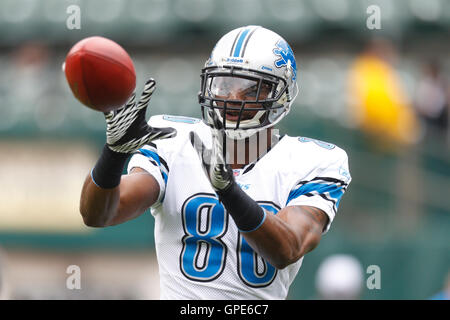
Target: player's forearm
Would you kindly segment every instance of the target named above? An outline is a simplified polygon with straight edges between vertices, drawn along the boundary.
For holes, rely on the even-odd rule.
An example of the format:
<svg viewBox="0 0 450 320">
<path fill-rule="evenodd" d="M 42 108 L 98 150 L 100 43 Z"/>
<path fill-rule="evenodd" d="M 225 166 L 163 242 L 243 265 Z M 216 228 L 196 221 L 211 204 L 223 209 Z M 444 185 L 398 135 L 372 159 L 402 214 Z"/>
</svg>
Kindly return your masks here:
<svg viewBox="0 0 450 320">
<path fill-rule="evenodd" d="M 117 213 L 120 200 L 120 194 L 119 185 L 121 181 L 122 172 L 126 161 L 130 154 L 116 152 L 112 151 L 107 145 L 105 145 L 100 156 L 90 174 L 86 179 L 83 186 L 80 204 L 80 211 L 83 217 L 85 224 L 92 227 L 102 227 L 107 226 L 110 221 Z"/>
<path fill-rule="evenodd" d="M 298 259 L 300 250 L 299 237 L 286 222 L 266 211 L 260 206 L 239 187 L 235 182 L 230 187 L 223 191 L 217 192 L 220 200 L 233 219 L 239 230 L 253 249 L 270 263 L 276 267 L 281 269 Z"/>
<path fill-rule="evenodd" d="M 267 216 L 263 224 L 253 232 L 244 233 L 244 237 L 253 249 L 275 267 L 281 269 L 297 261 L 306 254 L 314 249 L 319 244 L 321 237 L 323 231 L 328 222 L 328 216 L 321 210 L 317 208 L 308 206 L 288 206 L 279 211 L 276 215 L 271 214 L 267 212 Z"/>
<path fill-rule="evenodd" d="M 109 222 L 116 214 L 119 205 L 120 195 L 119 186 L 109 189 L 104 189 L 97 186 L 92 180 L 91 175 L 88 175 L 83 186 L 80 201 L 80 212 L 86 225 L 92 227 L 102 227 L 107 226 Z"/>
<path fill-rule="evenodd" d="M 157 201 L 160 191 L 158 183 L 155 178 L 143 169 L 136 167 L 132 169 L 130 174 L 122 175 L 120 186 L 120 198 L 118 206 L 113 216 L 108 224 L 109 226 L 120 224 L 133 219 L 137 217 L 143 213 Z"/>
<path fill-rule="evenodd" d="M 251 247 L 256 252 L 268 262 L 278 269 L 282 269 L 295 262 L 304 255 L 302 241 L 290 226 L 280 218 L 266 211 L 267 216 L 261 227 L 254 231 L 242 234 Z"/>
</svg>

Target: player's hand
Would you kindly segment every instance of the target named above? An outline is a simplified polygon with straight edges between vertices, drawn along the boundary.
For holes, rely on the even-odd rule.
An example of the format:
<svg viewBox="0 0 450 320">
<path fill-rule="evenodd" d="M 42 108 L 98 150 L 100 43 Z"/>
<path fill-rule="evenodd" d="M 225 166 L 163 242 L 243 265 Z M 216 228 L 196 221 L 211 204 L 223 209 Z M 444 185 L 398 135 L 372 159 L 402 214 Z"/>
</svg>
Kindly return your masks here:
<svg viewBox="0 0 450 320">
<path fill-rule="evenodd" d="M 200 137 L 194 132 L 190 132 L 190 137 L 191 143 L 201 159 L 202 165 L 205 173 L 216 192 L 224 192 L 234 183 L 235 183 L 232 169 L 230 165 L 226 163 L 226 152 L 224 148 L 225 142 L 225 133 L 222 124 L 213 110 L 206 111 L 208 124 L 210 124 L 212 136 L 212 149 L 206 148 Z"/>
<path fill-rule="evenodd" d="M 145 118 L 147 107 L 155 89 L 156 83 L 154 79 L 150 78 L 146 83 L 144 87 L 143 92 L 137 104 L 135 91 L 126 104 L 122 107 L 116 110 L 104 113 L 107 125 L 106 135 L 107 145 L 112 151 L 123 153 L 131 153 L 140 148 L 144 145 L 153 140 L 170 138 L 176 136 L 177 132 L 174 128 L 154 128 L 149 126 Z"/>
</svg>

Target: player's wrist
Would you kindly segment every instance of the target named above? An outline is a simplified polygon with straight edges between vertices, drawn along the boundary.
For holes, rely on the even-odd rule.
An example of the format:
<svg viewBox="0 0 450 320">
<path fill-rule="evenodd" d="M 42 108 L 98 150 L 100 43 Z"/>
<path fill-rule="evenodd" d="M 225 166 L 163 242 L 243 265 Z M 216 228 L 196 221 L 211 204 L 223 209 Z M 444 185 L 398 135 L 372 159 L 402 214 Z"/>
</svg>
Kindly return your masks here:
<svg viewBox="0 0 450 320">
<path fill-rule="evenodd" d="M 249 232 L 257 230 L 264 222 L 266 217 L 266 212 L 249 196 L 241 189 L 237 183 L 233 181 L 225 190 L 217 191 L 219 199 L 230 214 L 241 232 Z"/>
<path fill-rule="evenodd" d="M 91 177 L 94 183 L 98 186 L 102 188 L 108 189 L 113 188 L 119 185 L 124 166 L 130 154 L 118 152 L 111 150 L 106 143 L 97 162 L 91 172 Z"/>
</svg>

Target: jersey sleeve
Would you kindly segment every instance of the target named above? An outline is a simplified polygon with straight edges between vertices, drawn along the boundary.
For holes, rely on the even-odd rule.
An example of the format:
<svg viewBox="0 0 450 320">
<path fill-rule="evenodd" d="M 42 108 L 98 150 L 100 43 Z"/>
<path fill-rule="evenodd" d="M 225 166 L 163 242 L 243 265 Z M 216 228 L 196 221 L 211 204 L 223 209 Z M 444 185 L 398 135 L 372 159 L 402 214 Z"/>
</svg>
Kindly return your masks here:
<svg viewBox="0 0 450 320">
<path fill-rule="evenodd" d="M 336 214 L 341 200 L 351 181 L 351 177 L 349 172 L 348 159 L 346 152 L 341 149 L 333 151 L 334 155 L 330 157 L 327 164 L 316 171 L 312 178 L 302 179 L 296 183 L 289 193 L 286 206 L 303 205 L 316 207 L 324 211 L 329 216 L 329 221 L 323 233 L 327 233 Z"/>
<path fill-rule="evenodd" d="M 142 168 L 153 176 L 159 184 L 160 192 L 157 200 L 152 207 L 156 207 L 162 203 L 164 199 L 172 161 L 182 145 L 188 141 L 188 135 L 190 131 L 195 130 L 197 124 L 201 121 L 195 118 L 166 115 L 155 115 L 150 118 L 148 122 L 152 127 L 171 127 L 177 129 L 177 135 L 172 138 L 160 140 L 155 140 L 136 151 L 131 158 L 128 165 L 128 174 L 135 167 Z"/>
<path fill-rule="evenodd" d="M 153 143 L 144 146 L 134 153 L 129 162 L 127 170 L 129 174 L 133 168 L 138 167 L 143 169 L 153 176 L 156 180 L 159 186 L 160 190 L 159 195 L 157 200 L 153 206 L 157 206 L 157 205 L 162 203 L 164 196 L 168 179 L 169 169 L 167 162 L 164 157 L 159 154 L 157 145 Z"/>
</svg>

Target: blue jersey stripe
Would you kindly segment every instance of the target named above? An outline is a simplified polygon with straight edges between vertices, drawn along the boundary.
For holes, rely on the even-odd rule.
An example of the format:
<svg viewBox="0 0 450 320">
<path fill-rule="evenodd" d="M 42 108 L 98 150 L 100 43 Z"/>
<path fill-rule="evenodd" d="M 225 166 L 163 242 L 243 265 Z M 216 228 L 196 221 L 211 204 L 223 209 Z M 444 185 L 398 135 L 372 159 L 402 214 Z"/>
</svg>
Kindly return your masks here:
<svg viewBox="0 0 450 320">
<path fill-rule="evenodd" d="M 328 193 L 330 197 L 334 200 L 337 209 L 341 198 L 344 193 L 343 186 L 332 184 L 308 183 L 296 189 L 291 191 L 288 197 L 287 204 L 292 200 L 302 195 L 308 194 L 312 192 L 316 192 L 320 194 Z"/>
<path fill-rule="evenodd" d="M 152 151 L 145 149 L 139 149 L 139 153 L 140 152 L 144 155 L 153 159 L 159 164 L 157 165 L 161 165 L 161 162 L 159 157 L 158 154 Z"/>
<path fill-rule="evenodd" d="M 148 157 L 156 162 L 160 169 L 161 174 L 165 183 L 166 184 L 167 184 L 168 176 L 163 170 L 162 167 L 165 167 L 161 164 L 161 160 L 159 156 L 156 152 L 149 150 L 141 148 L 140 150 L 139 148 L 139 152 L 145 156 Z"/>
<path fill-rule="evenodd" d="M 233 57 L 239 57 L 240 52 L 244 41 L 246 37 L 250 30 L 251 29 L 245 29 L 241 34 L 237 42 L 234 52 Z"/>
<path fill-rule="evenodd" d="M 161 173 L 163 177 L 165 183 L 167 184 L 168 177 L 167 174 L 161 171 Z"/>
</svg>

